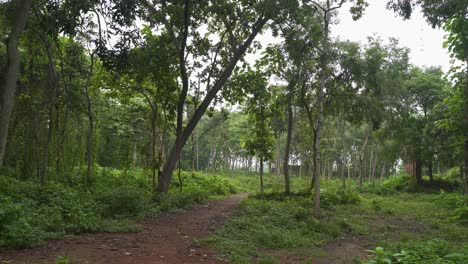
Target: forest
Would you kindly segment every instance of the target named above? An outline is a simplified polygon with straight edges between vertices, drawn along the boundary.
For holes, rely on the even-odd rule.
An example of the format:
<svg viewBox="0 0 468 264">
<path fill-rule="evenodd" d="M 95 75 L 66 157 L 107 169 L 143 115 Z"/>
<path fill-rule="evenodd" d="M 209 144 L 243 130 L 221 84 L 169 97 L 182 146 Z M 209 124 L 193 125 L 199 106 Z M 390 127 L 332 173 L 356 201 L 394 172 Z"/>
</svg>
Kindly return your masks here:
<svg viewBox="0 0 468 264">
<path fill-rule="evenodd" d="M 5 263 L 358 263 L 367 264 L 402 263 L 468 263 L 468 2 L 464 0 L 385 0 L 387 10 L 408 23 L 415 12 L 421 12 L 429 26 L 444 30 L 444 47 L 450 55 L 450 70 L 443 70 L 438 60 L 425 67 L 411 63 L 411 49 L 401 44 L 397 36 L 387 39 L 375 34 L 364 43 L 339 39 L 333 32 L 338 12 L 349 12 L 354 20 L 360 20 L 374 1 L 367 0 L 223 0 L 213 1 L 171 0 L 0 0 L 0 262 Z"/>
</svg>

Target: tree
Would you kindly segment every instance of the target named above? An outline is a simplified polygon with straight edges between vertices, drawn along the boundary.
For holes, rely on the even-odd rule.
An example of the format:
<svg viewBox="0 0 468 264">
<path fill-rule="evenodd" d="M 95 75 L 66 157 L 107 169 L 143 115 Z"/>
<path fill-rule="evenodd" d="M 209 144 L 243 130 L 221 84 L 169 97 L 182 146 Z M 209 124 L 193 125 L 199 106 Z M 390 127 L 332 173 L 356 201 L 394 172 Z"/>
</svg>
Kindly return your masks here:
<svg viewBox="0 0 468 264">
<path fill-rule="evenodd" d="M 464 184 L 465 186 L 464 193 L 468 195 L 468 80 L 468 52 L 468 12 L 468 3 L 463 0 L 437 1 L 427 0 L 417 1 L 413 0 L 392 0 L 388 2 L 388 7 L 398 13 L 406 19 L 410 18 L 414 7 L 418 5 L 422 6 L 422 12 L 430 24 L 434 27 L 443 27 L 449 34 L 445 45 L 452 54 L 453 57 L 465 63 L 464 76 L 458 80 L 465 84 L 460 86 L 463 91 L 463 95 L 465 103 L 463 108 L 464 116 L 463 127 L 464 131 L 463 135 L 464 139 Z"/>
<path fill-rule="evenodd" d="M 6 42 L 7 52 L 7 56 L 6 65 L 2 65 L 1 77 L 0 80 L 1 84 L 0 95 L 0 168 L 3 164 L 8 135 L 10 119 L 14 106 L 15 95 L 19 73 L 20 63 L 19 51 L 18 49 L 20 38 L 24 29 L 28 18 L 29 12 L 32 2 L 32 0 L 19 0 L 17 1 L 11 1 L 8 7 L 12 9 L 16 9 L 15 11 L 11 10 L 9 11 L 15 13 L 10 17 L 14 17 L 10 33 Z"/>
<path fill-rule="evenodd" d="M 235 1 L 229 1 L 212 6 L 204 2 L 194 2 L 187 0 L 182 3 L 161 1 L 158 5 L 142 0 L 143 6 L 149 11 L 148 20 L 155 25 L 162 25 L 171 37 L 178 56 L 179 72 L 182 85 L 178 98 L 177 108 L 176 137 L 158 181 L 158 191 L 167 193 L 172 174 L 183 147 L 203 115 L 231 75 L 236 66 L 250 47 L 257 35 L 261 32 L 268 21 L 274 18 L 279 19 L 286 14 L 288 9 L 297 7 L 296 1 L 283 1 L 278 4 L 274 1 L 267 1 L 259 3 L 247 3 Z M 184 127 L 184 115 L 183 111 L 191 86 L 190 79 L 195 68 L 198 68 L 198 81 L 204 84 L 206 93 L 204 97 L 200 99 L 200 103 Z M 199 29 L 203 26 L 208 26 L 208 31 L 206 35 L 199 34 Z M 209 38 L 216 34 L 219 40 L 214 43 Z M 210 61 L 205 68 L 201 67 L 206 61 Z M 192 55 L 193 61 L 189 60 L 188 54 Z M 194 43 L 189 43 L 189 38 Z"/>
<path fill-rule="evenodd" d="M 272 100 L 274 96 L 274 92 L 268 86 L 266 78 L 258 71 L 247 69 L 246 71 L 239 73 L 230 85 L 235 85 L 239 87 L 245 87 L 247 95 L 248 94 L 244 111 L 248 116 L 248 120 L 251 125 L 243 139 L 242 146 L 245 149 L 248 156 L 254 156 L 259 160 L 260 170 L 259 168 L 260 180 L 260 193 L 263 194 L 264 188 L 263 180 L 264 162 L 273 159 L 274 137 L 270 127 L 270 122 L 271 118 L 274 114 L 275 110 L 272 106 Z"/>
</svg>

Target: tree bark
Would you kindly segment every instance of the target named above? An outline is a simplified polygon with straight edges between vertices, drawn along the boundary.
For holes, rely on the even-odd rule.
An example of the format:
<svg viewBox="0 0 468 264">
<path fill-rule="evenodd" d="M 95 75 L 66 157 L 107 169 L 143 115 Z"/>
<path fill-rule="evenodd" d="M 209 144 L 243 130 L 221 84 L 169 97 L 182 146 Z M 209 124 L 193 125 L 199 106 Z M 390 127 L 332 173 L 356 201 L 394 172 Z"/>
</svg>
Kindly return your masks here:
<svg viewBox="0 0 468 264">
<path fill-rule="evenodd" d="M 29 10 L 31 6 L 32 0 L 23 0 L 21 1 L 13 1 L 9 4 L 17 3 L 18 7 L 17 8 L 15 19 L 6 44 L 7 52 L 7 59 L 6 64 L 2 70 L 0 96 L 0 168 L 3 165 L 8 135 L 8 130 L 11 116 L 13 111 L 18 78 L 19 77 L 20 63 L 19 48 L 18 50 L 19 41 L 26 24 Z"/>
</svg>

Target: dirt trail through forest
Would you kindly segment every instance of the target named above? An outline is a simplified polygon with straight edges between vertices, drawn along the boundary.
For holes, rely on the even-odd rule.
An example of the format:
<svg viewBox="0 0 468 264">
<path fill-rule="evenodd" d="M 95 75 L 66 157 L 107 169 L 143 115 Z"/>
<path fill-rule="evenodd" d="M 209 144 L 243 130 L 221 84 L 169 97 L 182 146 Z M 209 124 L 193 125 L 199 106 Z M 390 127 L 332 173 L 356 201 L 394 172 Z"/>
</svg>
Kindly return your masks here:
<svg viewBox="0 0 468 264">
<path fill-rule="evenodd" d="M 42 246 L 32 249 L 19 250 L 15 251 L 0 252 L 0 263 L 54 263 L 59 256 L 67 256 L 71 263 L 120 263 L 124 264 L 167 263 L 223 263 L 208 247 L 195 244 L 193 239 L 205 237 L 221 226 L 228 215 L 237 211 L 239 203 L 247 195 L 239 194 L 226 199 L 211 202 L 207 204 L 198 206 L 180 213 L 167 213 L 155 218 L 148 218 L 142 222 L 143 230 L 137 233 L 85 234 L 70 239 L 51 241 Z"/>
</svg>

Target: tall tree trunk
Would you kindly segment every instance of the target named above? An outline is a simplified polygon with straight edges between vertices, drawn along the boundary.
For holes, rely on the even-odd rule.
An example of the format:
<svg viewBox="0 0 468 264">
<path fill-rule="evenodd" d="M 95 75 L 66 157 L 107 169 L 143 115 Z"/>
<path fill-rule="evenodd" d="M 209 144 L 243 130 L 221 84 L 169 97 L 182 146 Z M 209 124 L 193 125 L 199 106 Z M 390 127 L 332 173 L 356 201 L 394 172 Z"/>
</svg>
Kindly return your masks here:
<svg viewBox="0 0 468 264">
<path fill-rule="evenodd" d="M 367 148 L 372 132 L 372 125 L 370 122 L 369 125 L 367 133 L 366 138 L 363 145 L 361 150 L 361 154 L 359 157 L 359 186 L 361 189 L 363 181 L 363 177 L 365 177 L 365 160 L 364 162 L 365 155 Z"/>
<path fill-rule="evenodd" d="M 293 91 L 289 90 L 288 101 L 288 117 L 287 132 L 287 136 L 285 148 L 284 164 L 283 166 L 284 170 L 285 188 L 285 192 L 286 194 L 290 194 L 290 173 L 289 164 L 290 154 L 290 150 L 292 135 L 293 119 L 292 98 L 292 92 Z"/>
<path fill-rule="evenodd" d="M 374 158 L 372 170 L 371 174 L 372 176 L 372 180 L 371 180 L 374 185 L 375 183 L 375 177 L 378 164 L 378 157 L 377 153 L 374 152 Z"/>
<path fill-rule="evenodd" d="M 318 159 L 317 154 L 317 150 L 316 146 L 317 142 L 317 132 L 315 128 L 314 127 L 313 136 L 313 151 L 312 164 L 313 168 L 311 181 L 310 185 L 308 189 L 308 192 L 311 192 L 314 188 L 317 176 L 317 173 L 320 173 L 321 169 L 321 167 L 319 163 L 317 161 Z M 313 127 L 314 124 L 312 122 L 311 126 Z"/>
<path fill-rule="evenodd" d="M 48 113 L 48 130 L 44 148 L 43 160 L 41 178 L 41 184 L 45 185 L 48 175 L 49 150 L 51 140 L 54 126 L 54 120 L 53 115 L 56 98 L 57 88 L 57 76 L 54 59 L 52 53 L 51 47 L 48 38 L 45 33 L 41 33 L 41 37 L 44 43 L 47 52 L 49 71 L 49 75 L 50 95 L 50 99 Z"/>
<path fill-rule="evenodd" d="M 156 190 L 156 173 L 158 165 L 156 154 L 156 114 L 152 108 L 151 125 L 152 138 L 151 143 L 151 163 L 152 187 L 154 193 Z"/>
<path fill-rule="evenodd" d="M 465 60 L 467 67 L 465 70 L 465 85 L 463 91 L 465 101 L 464 102 L 464 140 L 465 138 L 464 145 L 464 194 L 468 196 L 468 43 L 464 42 L 465 52 L 465 56 L 466 56 Z M 468 39 L 468 37 L 464 35 L 464 40 Z"/>
<path fill-rule="evenodd" d="M 314 194 L 314 217 L 319 219 L 320 215 L 320 182 L 321 174 L 320 170 L 321 166 L 321 145 L 320 147 L 321 139 L 321 135 L 323 112 L 324 108 L 322 99 L 319 104 L 319 112 L 317 117 L 316 140 L 314 146 L 314 165 L 315 171 Z M 323 97 L 323 92 L 319 92 L 319 96 L 322 94 Z M 321 86 L 325 84 L 324 80 L 322 80 L 323 84 Z"/>
<path fill-rule="evenodd" d="M 196 160 L 195 159 L 195 131 L 194 131 L 191 136 L 191 156 L 192 166 L 191 170 L 192 168 L 192 173 L 196 172 L 195 171 Z"/>
<path fill-rule="evenodd" d="M 341 157 L 339 161 L 339 165 L 337 169 L 338 169 L 340 178 L 341 178 L 342 182 L 342 186 L 343 190 L 346 189 L 346 179 L 344 171 L 344 167 L 343 164 L 342 159 Z"/>
<path fill-rule="evenodd" d="M 345 147 L 344 144 L 344 134 L 343 132 L 345 124 L 341 114 L 340 112 L 337 122 L 337 130 L 339 139 L 338 146 L 338 150 L 336 161 L 337 159 L 337 169 L 340 177 L 342 181 L 342 188 L 346 190 L 346 179 L 344 171 L 343 151 Z"/>
<path fill-rule="evenodd" d="M 263 174 L 263 156 L 261 156 L 260 159 L 259 169 L 260 179 L 260 193 L 263 194 L 264 192 Z"/>
<path fill-rule="evenodd" d="M 31 6 L 32 0 L 20 0 L 18 1 L 11 1 L 9 5 L 17 3 L 17 9 L 14 22 L 6 43 L 7 53 L 7 59 L 6 64 L 2 70 L 0 81 L 1 82 L 0 97 L 0 168 L 3 165 L 8 135 L 8 130 L 11 116 L 13 111 L 18 78 L 19 77 L 20 63 L 19 51 L 18 47 L 20 38 L 24 29 L 28 17 L 28 13 Z"/>
<path fill-rule="evenodd" d="M 331 1 L 327 0 L 327 6 L 324 15 L 323 19 L 324 19 L 323 47 L 322 53 L 320 57 L 320 83 L 319 90 L 317 94 L 318 98 L 318 102 L 317 125 L 315 130 L 314 153 L 315 183 L 314 184 L 314 209 L 313 213 L 315 218 L 320 218 L 320 181 L 321 177 L 320 173 L 321 155 L 321 132 L 323 124 L 324 106 L 325 89 L 327 84 L 327 74 L 328 62 L 329 42 L 330 2 Z"/>
<path fill-rule="evenodd" d="M 91 54 L 91 60 L 90 69 L 88 73 L 87 81 L 85 85 L 85 93 L 87 105 L 87 112 L 89 125 L 88 130 L 87 141 L 86 145 L 87 159 L 87 164 L 86 181 L 90 185 L 93 172 L 94 152 L 94 139 L 93 141 L 94 133 L 94 116 L 92 110 L 92 102 L 90 93 L 89 89 L 94 69 L 94 54 Z"/>
</svg>

